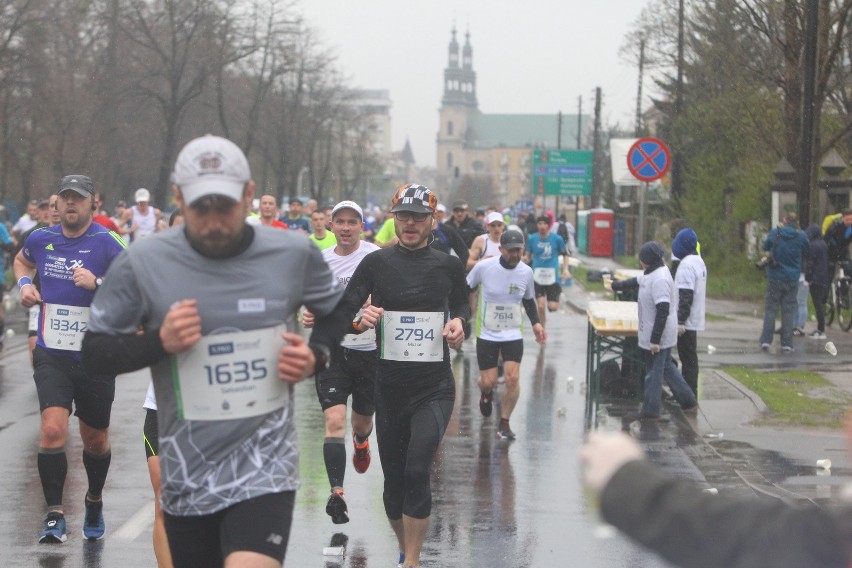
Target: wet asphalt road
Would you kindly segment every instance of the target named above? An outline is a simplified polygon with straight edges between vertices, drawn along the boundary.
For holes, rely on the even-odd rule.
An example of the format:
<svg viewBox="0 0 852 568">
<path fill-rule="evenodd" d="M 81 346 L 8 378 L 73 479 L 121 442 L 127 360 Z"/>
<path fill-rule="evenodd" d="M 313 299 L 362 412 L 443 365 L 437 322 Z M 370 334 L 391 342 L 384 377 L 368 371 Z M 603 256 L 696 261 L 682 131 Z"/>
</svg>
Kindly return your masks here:
<svg viewBox="0 0 852 568">
<path fill-rule="evenodd" d="M 664 562 L 602 526 L 580 485 L 577 455 L 583 438 L 586 318 L 569 311 L 551 315 L 548 322 L 549 345 L 540 350 L 528 331 L 521 373 L 521 396 L 511 422 L 519 439 L 513 442 L 497 441 L 495 430 L 499 407 L 488 420 L 479 415 L 475 347 L 469 341 L 454 362 L 458 390 L 455 411 L 433 469 L 433 509 L 431 525 L 422 556 L 422 566 L 441 567 L 668 566 Z M 104 494 L 107 535 L 102 542 L 86 543 L 80 534 L 85 483 L 76 419 L 71 419 L 71 439 L 68 445 L 69 473 L 64 495 L 70 540 L 61 545 L 37 545 L 44 503 L 36 468 L 38 407 L 27 354 L 20 336 L 9 344 L 0 365 L 0 512 L 0 566 L 83 567 L 156 566 L 151 544 L 152 496 L 141 435 L 148 371 L 119 376 L 112 422 L 113 461 Z M 302 459 L 302 488 L 298 493 L 286 567 L 396 567 L 397 546 L 382 509 L 382 473 L 375 451 L 372 466 L 363 476 L 348 468 L 345 485 L 351 521 L 344 525 L 333 525 L 323 510 L 329 489 L 322 458 L 323 421 L 311 380 L 297 386 L 297 411 Z M 702 457 L 704 442 L 669 430 L 636 433 L 653 458 L 676 473 L 707 485 L 691 458 Z M 345 557 L 323 557 L 323 549 L 339 531 L 348 539 Z"/>
</svg>

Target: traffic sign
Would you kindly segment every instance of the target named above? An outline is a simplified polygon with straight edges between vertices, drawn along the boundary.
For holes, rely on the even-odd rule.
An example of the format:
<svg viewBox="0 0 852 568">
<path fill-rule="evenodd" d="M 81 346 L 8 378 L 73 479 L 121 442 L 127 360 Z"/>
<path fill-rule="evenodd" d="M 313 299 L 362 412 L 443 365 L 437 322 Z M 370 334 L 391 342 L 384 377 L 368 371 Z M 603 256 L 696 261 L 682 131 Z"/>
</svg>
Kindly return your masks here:
<svg viewBox="0 0 852 568">
<path fill-rule="evenodd" d="M 627 165 L 631 174 L 640 181 L 649 182 L 662 178 L 668 171 L 672 162 L 669 150 L 665 143 L 656 138 L 646 137 L 638 140 L 633 144 L 627 154 Z"/>
<path fill-rule="evenodd" d="M 532 192 L 534 195 L 587 196 L 591 194 L 593 163 L 593 152 L 588 150 L 533 150 Z"/>
</svg>

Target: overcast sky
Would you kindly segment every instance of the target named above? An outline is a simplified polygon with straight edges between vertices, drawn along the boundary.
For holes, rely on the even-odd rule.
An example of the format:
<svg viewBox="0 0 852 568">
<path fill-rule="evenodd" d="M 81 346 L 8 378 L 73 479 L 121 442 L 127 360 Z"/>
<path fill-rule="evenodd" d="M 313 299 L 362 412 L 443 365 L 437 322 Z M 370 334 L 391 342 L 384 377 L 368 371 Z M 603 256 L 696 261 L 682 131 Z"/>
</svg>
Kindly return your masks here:
<svg viewBox="0 0 852 568">
<path fill-rule="evenodd" d="M 323 43 L 336 53 L 339 67 L 355 88 L 389 89 L 392 102 L 393 150 L 400 150 L 408 137 L 418 165 L 435 165 L 438 110 L 443 92 L 443 72 L 447 64 L 451 30 L 455 22 L 461 47 L 464 43 L 464 32 L 470 30 L 479 107 L 483 113 L 576 113 L 582 95 L 583 113 L 593 115 L 595 87 L 602 87 L 604 124 L 616 123 L 633 129 L 636 102 L 638 69 L 619 58 L 618 51 L 647 1 L 640 0 L 301 0 L 300 9 L 310 25 L 319 32 Z M 649 102 L 646 82 L 643 107 Z"/>
</svg>

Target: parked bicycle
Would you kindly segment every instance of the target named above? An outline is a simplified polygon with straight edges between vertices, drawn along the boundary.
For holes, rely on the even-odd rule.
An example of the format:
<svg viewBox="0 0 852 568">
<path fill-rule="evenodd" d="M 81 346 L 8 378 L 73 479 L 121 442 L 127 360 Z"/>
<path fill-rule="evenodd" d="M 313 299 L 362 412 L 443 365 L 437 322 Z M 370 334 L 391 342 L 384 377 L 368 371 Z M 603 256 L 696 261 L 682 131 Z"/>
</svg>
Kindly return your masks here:
<svg viewBox="0 0 852 568">
<path fill-rule="evenodd" d="M 852 262 L 848 261 L 841 262 L 837 273 L 829 288 L 825 305 L 825 321 L 826 325 L 831 325 L 836 315 L 840 329 L 847 331 L 852 330 Z"/>
</svg>

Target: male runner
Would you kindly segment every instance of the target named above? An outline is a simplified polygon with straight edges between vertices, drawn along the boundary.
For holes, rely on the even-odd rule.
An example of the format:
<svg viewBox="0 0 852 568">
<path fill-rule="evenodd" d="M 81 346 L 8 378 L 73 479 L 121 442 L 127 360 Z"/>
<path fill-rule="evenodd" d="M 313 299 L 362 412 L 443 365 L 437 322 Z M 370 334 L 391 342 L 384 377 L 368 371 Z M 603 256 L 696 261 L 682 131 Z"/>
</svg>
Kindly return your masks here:
<svg viewBox="0 0 852 568">
<path fill-rule="evenodd" d="M 549 232 L 551 218 L 545 215 L 537 218 L 537 233 L 530 235 L 526 247 L 525 261 L 531 262 L 534 276 L 535 290 L 542 325 L 546 325 L 545 296 L 547 301 L 547 311 L 553 312 L 557 310 L 562 289 L 557 274 L 559 270 L 559 255 L 564 255 L 564 266 L 562 279 L 570 278 L 569 259 L 564 240 L 558 234 Z"/>
<path fill-rule="evenodd" d="M 500 239 L 505 229 L 505 224 L 502 215 L 496 212 L 490 212 L 486 218 L 486 228 L 487 232 L 474 238 L 472 246 L 470 247 L 469 256 L 466 267 L 470 271 L 480 260 L 500 256 Z"/>
<path fill-rule="evenodd" d="M 496 386 L 498 373 L 497 365 L 498 359 L 502 354 L 505 376 L 505 389 L 502 399 L 500 424 L 497 433 L 499 439 L 515 440 L 516 436 L 510 428 L 509 420 L 519 397 L 519 370 L 523 349 L 521 305 L 526 312 L 532 324 L 536 340 L 540 345 L 546 343 L 546 333 L 539 319 L 535 295 L 532 269 L 521 261 L 525 238 L 519 231 L 509 230 L 501 235 L 500 256 L 478 262 L 466 277 L 470 290 L 471 303 L 475 301 L 477 288 L 479 290 L 475 324 L 477 360 L 481 372 L 478 382 L 481 392 L 479 407 L 485 417 L 491 416 L 493 390 Z"/>
<path fill-rule="evenodd" d="M 457 349 L 464 339 L 462 327 L 470 314 L 464 268 L 459 260 L 428 246 L 437 200 L 437 196 L 424 186 L 410 184 L 400 187 L 393 199 L 392 211 L 398 243 L 367 255 L 352 275 L 342 304 L 346 316 L 351 319 L 371 296 L 371 305 L 364 310 L 354 328 L 360 332 L 377 327 L 379 358 L 376 379 L 376 425 L 380 457 L 385 479 L 383 496 L 386 513 L 398 540 L 403 566 L 419 566 L 419 557 L 428 527 L 431 507 L 430 467 L 452 413 L 455 396 L 455 384 L 449 358 L 449 347 Z"/>
<path fill-rule="evenodd" d="M 131 221 L 131 241 L 135 241 L 153 234 L 158 231 L 158 224 L 160 217 L 160 210 L 150 205 L 150 193 L 146 188 L 141 188 L 136 191 L 134 196 L 136 204 L 128 209 L 124 214 Z"/>
<path fill-rule="evenodd" d="M 332 353 L 332 363 L 329 369 L 317 375 L 316 388 L 325 419 L 325 435 L 323 454 L 331 489 L 326 510 L 336 525 L 348 522 L 348 512 L 343 490 L 346 462 L 345 442 L 347 398 L 352 395 L 352 410 L 351 419 L 354 445 L 353 466 L 358 473 L 365 473 L 371 462 L 368 438 L 373 429 L 374 397 L 376 362 L 376 340 L 374 329 L 361 334 L 349 333 Z M 363 210 L 354 201 L 342 201 L 332 209 L 332 231 L 336 239 L 336 246 L 323 250 L 323 257 L 342 286 L 346 286 L 355 270 L 366 255 L 380 248 L 359 238 L 363 226 Z M 311 328 L 315 317 L 307 310 L 303 315 L 303 327 Z"/>
<path fill-rule="evenodd" d="M 257 218 L 261 225 L 269 226 L 281 229 L 288 229 L 287 225 L 278 219 L 278 209 L 276 196 L 269 194 L 263 194 L 259 200 L 259 214 Z"/>
<path fill-rule="evenodd" d="M 63 502 L 63 492 L 67 471 L 65 445 L 68 435 L 68 421 L 74 405 L 83 446 L 83 462 L 88 478 L 83 536 L 92 540 L 103 538 L 105 530 L 101 496 L 111 459 L 108 430 L 115 389 L 115 374 L 104 372 L 86 372 L 80 362 L 81 344 L 89 317 L 89 305 L 109 266 L 126 247 L 119 236 L 92 222 L 95 203 L 92 179 L 81 175 L 70 175 L 61 179 L 57 193 L 60 225 L 37 230 L 29 236 L 14 261 L 14 270 L 20 292 L 20 303 L 29 308 L 40 302 L 42 307 L 33 359 L 34 375 L 41 413 L 38 468 L 48 512 L 39 539 L 39 543 L 61 543 L 67 539 Z M 32 284 L 35 274 L 40 278 L 40 290 Z"/>
<path fill-rule="evenodd" d="M 207 135 L 189 142 L 178 155 L 173 175 L 175 199 L 184 216 L 184 224 L 136 242 L 120 257 L 92 307 L 93 318 L 83 346 L 85 367 L 121 373 L 151 366 L 157 404 L 162 503 L 169 546 L 175 566 L 281 566 L 286 551 L 298 478 L 298 452 L 293 416 L 292 384 L 326 365 L 330 350 L 341 338 L 334 330 L 348 325 L 334 309 L 343 291 L 313 244 L 299 233 L 245 224 L 255 188 L 244 153 L 228 139 Z M 310 346 L 294 330 L 296 310 L 306 304 L 317 316 Z"/>
<path fill-rule="evenodd" d="M 316 210 L 311 213 L 310 221 L 312 232 L 309 236 L 310 240 L 315 243 L 320 250 L 325 250 L 332 247 L 336 244 L 335 234 L 327 229 L 327 223 L 328 219 L 324 210 Z"/>
</svg>

